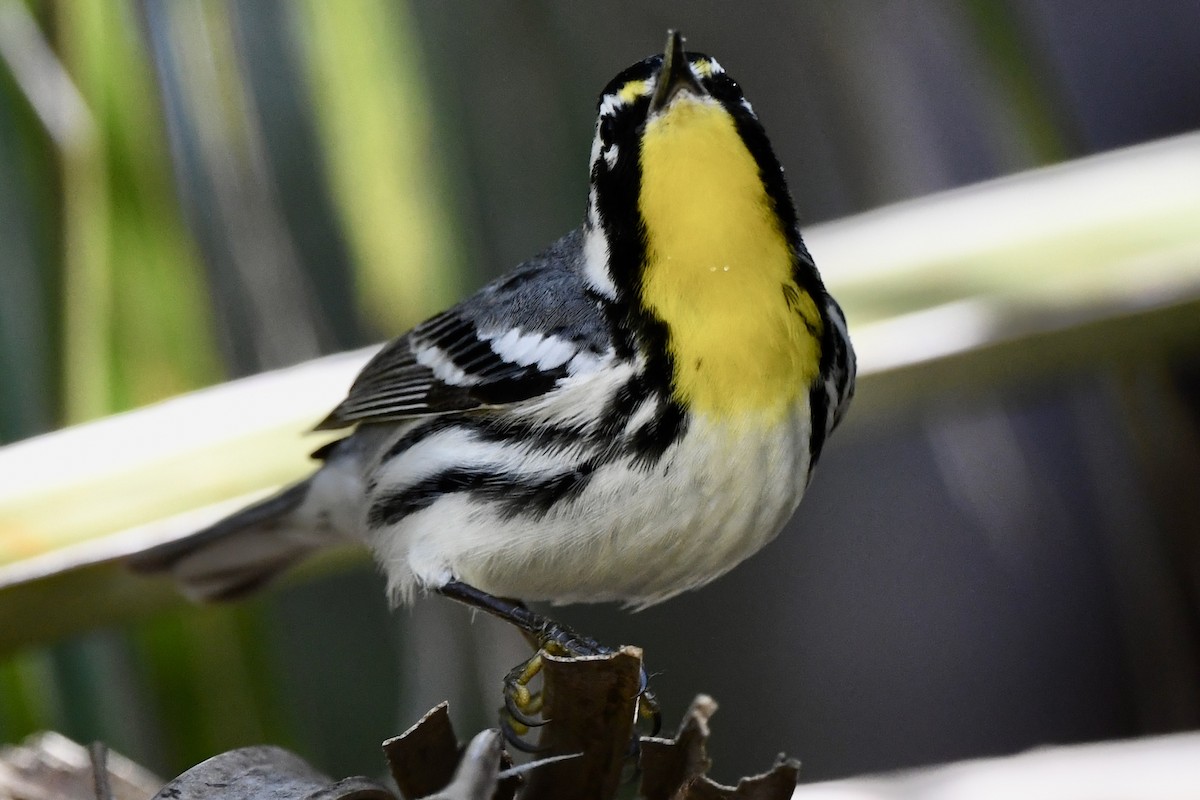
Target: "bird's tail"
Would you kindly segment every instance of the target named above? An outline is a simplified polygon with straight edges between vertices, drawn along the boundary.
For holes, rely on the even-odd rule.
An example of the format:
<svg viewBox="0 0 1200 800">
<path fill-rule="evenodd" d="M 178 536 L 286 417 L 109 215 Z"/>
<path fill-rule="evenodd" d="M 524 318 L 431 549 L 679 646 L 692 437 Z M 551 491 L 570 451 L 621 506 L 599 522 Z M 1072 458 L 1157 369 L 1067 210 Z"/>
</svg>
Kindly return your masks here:
<svg viewBox="0 0 1200 800">
<path fill-rule="evenodd" d="M 316 525 L 302 509 L 313 485 L 314 476 L 227 517 L 204 529 L 185 537 L 150 549 L 129 558 L 128 563 L 137 572 L 167 572 L 179 583 L 181 591 L 193 601 L 211 602 L 235 599 L 260 587 L 311 552 L 340 538 Z"/>
</svg>

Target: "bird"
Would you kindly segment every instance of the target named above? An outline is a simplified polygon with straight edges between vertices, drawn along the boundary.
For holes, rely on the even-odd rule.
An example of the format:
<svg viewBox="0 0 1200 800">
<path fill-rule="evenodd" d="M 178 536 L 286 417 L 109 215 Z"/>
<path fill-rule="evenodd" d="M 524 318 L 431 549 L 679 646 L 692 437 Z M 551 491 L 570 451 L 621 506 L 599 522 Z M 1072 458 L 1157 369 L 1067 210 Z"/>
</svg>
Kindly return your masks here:
<svg viewBox="0 0 1200 800">
<path fill-rule="evenodd" d="M 797 508 L 828 438 L 845 415 L 855 389 L 855 357 L 844 314 L 825 286 L 801 235 L 794 200 L 763 126 L 740 86 L 712 56 L 685 50 L 682 34 L 670 30 L 664 50 L 625 69 L 609 82 L 598 99 L 583 223 L 531 259 L 385 345 L 360 372 L 345 399 L 316 427 L 348 434 L 313 453 L 321 465 L 309 477 L 192 535 L 150 549 L 130 559 L 136 570 L 169 572 L 192 599 L 230 600 L 257 588 L 315 549 L 349 540 L 366 542 L 397 605 L 431 591 L 499 616 L 562 654 L 589 655 L 611 650 L 524 605 L 617 602 L 637 610 L 719 578 L 775 538 Z M 505 678 L 505 706 L 519 724 L 536 724 L 524 684 L 537 667 L 536 655 Z"/>
</svg>

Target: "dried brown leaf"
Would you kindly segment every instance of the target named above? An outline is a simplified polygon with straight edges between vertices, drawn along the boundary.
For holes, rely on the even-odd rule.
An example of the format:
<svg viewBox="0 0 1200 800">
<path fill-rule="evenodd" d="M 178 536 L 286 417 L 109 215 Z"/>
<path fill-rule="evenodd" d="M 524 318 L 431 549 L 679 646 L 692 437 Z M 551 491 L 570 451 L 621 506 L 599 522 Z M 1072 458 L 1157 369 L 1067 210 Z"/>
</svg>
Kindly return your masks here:
<svg viewBox="0 0 1200 800">
<path fill-rule="evenodd" d="M 800 765 L 798 761 L 781 756 L 773 769 L 766 773 L 756 776 L 741 779 L 735 787 L 728 787 L 718 784 L 705 776 L 700 776 L 688 782 L 676 796 L 676 800 L 789 800 L 796 788 Z"/>
<path fill-rule="evenodd" d="M 640 795 L 647 800 L 669 800 L 677 794 L 682 786 L 694 779 L 706 774 L 711 765 L 705 748 L 709 732 L 709 720 L 718 708 L 716 702 L 708 695 L 698 695 L 685 715 L 674 739 L 642 737 L 640 765 L 642 773 Z"/>
<path fill-rule="evenodd" d="M 531 773 L 528 785 L 521 795 L 521 800 L 608 800 L 617 792 L 632 740 L 641 674 L 641 649 L 624 647 L 612 654 L 578 658 L 559 658 L 545 655 L 543 668 L 544 716 L 551 721 L 544 727 L 540 743 L 548 756 L 582 753 L 580 758 L 549 764 Z"/>
<path fill-rule="evenodd" d="M 282 748 L 270 746 L 258 746 L 231 750 L 202 762 L 168 783 L 154 795 L 154 800 L 257 800 L 268 797 L 284 800 L 395 800 L 395 796 L 383 787 L 365 778 L 357 777 L 335 782 L 319 772 L 298 756 Z"/>
<path fill-rule="evenodd" d="M 43 732 L 29 737 L 19 745 L 0 747 L 0 798 L 21 798 L 25 800 L 96 800 L 98 791 L 105 791 L 115 800 L 145 800 L 163 783 L 160 779 L 117 753 L 105 751 L 104 763 L 105 775 L 98 779 L 95 769 L 97 758 L 89 749 L 57 733 Z"/>
<path fill-rule="evenodd" d="M 435 794 L 443 789 L 453 780 L 462 752 L 449 717 L 447 702 L 442 702 L 428 712 L 405 732 L 384 742 L 382 747 L 392 776 L 405 800 L 413 800 Z"/>
</svg>

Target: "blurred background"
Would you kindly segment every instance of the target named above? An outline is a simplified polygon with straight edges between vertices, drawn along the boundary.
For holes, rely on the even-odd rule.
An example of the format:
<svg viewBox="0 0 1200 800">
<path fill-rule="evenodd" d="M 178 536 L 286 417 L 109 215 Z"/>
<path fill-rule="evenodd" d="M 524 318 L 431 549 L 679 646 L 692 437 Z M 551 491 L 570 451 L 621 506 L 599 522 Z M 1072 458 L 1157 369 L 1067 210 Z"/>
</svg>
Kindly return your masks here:
<svg viewBox="0 0 1200 800">
<path fill-rule="evenodd" d="M 0 444 L 104 416 L 196 388 L 394 336 L 549 243 L 582 219 L 596 94 L 618 70 L 660 49 L 667 28 L 681 27 L 692 47 L 715 56 L 742 84 L 771 135 L 807 225 L 954 187 L 1200 128 L 1200 7 L 1193 1 L 1003 0 L 731 4 L 692 2 L 583 4 L 357 1 L 63 2 L 0 1 Z M 718 780 L 766 769 L 780 750 L 802 759 L 807 781 L 1031 748 L 1200 727 L 1200 326 L 1194 343 L 1119 373 L 1082 364 L 1051 378 L 1013 376 L 986 393 L 928 384 L 917 402 L 878 397 L 834 437 L 797 519 L 767 551 L 710 587 L 634 616 L 612 607 L 571 607 L 558 616 L 602 640 L 642 643 L 669 723 L 700 690 L 721 701 L 712 746 Z M 166 776 L 229 747 L 269 741 L 292 748 L 332 775 L 380 772 L 378 744 L 447 696 L 460 733 L 493 724 L 500 678 L 525 647 L 512 632 L 436 598 L 390 613 L 372 567 L 356 565 L 232 607 L 149 611 L 121 624 L 0 654 L 0 742 L 50 727 L 81 741 L 99 739 Z"/>
</svg>

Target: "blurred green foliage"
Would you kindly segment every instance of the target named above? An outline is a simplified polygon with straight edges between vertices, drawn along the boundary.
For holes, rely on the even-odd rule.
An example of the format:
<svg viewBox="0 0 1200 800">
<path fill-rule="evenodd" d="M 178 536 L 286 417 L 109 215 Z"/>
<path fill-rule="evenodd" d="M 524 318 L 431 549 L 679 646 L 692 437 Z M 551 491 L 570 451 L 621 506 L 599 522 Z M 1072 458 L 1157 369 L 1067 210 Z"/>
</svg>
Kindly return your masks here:
<svg viewBox="0 0 1200 800">
<path fill-rule="evenodd" d="M 139 405 L 219 379 L 221 373 L 212 338 L 200 264 L 174 200 L 165 133 L 147 53 L 137 45 L 134 8 L 128 4 L 81 4 L 57 5 L 54 22 L 62 64 L 79 91 L 83 108 L 60 144 L 61 306 L 63 338 L 61 422 L 77 422 Z"/>
<path fill-rule="evenodd" d="M 461 292 L 461 263 L 444 197 L 414 36 L 403 4 L 361 0 L 351 14 L 341 4 L 151 3 L 33 3 L 0 1 L 4 59 L 0 73 L 0 442 L 133 408 L 252 369 L 275 366 L 360 343 L 409 324 Z M 271 741 L 309 752 L 338 747 L 339 736 L 312 722 L 297 691 L 312 692 L 302 681 L 279 680 L 289 667 L 269 626 L 292 613 L 265 599 L 249 605 L 158 616 L 125 630 L 99 631 L 75 640 L 9 656 L 0 662 L 0 742 L 15 741 L 38 729 L 58 729 L 82 740 L 98 737 L 166 772 L 239 743 Z M 297 295 L 315 346 L 264 350 L 249 361 L 229 352 L 247 349 L 230 331 L 251 329 Z M 377 616 L 338 625 L 348 641 L 389 627 L 373 580 L 359 576 L 372 590 Z M 382 658 L 374 685 L 396 682 L 392 658 Z M 308 662 L 338 663 L 336 653 L 294 653 Z M 388 733 L 393 703 L 383 704 L 377 739 Z M 307 342 L 306 331 L 291 329 L 280 339 Z M 270 211 L 249 218 L 246 198 Z M 259 238 L 272 245 L 267 257 L 254 245 Z M 237 297 L 249 294 L 254 303 L 238 309 Z M 368 747 L 359 771 L 373 768 Z"/>
</svg>

